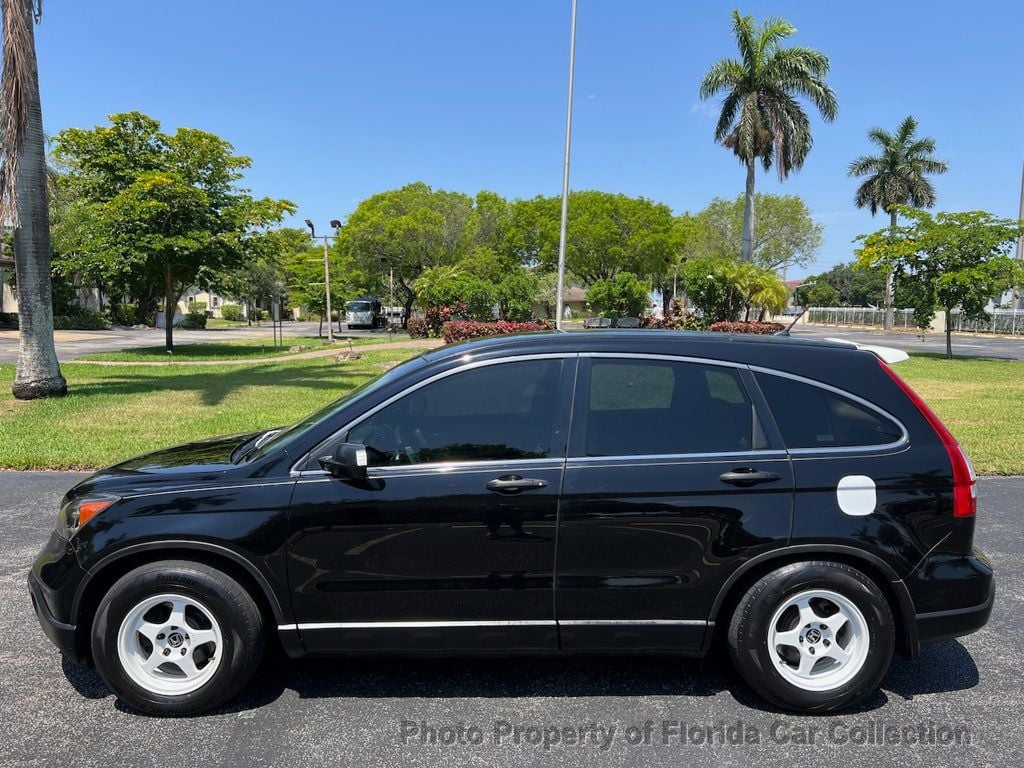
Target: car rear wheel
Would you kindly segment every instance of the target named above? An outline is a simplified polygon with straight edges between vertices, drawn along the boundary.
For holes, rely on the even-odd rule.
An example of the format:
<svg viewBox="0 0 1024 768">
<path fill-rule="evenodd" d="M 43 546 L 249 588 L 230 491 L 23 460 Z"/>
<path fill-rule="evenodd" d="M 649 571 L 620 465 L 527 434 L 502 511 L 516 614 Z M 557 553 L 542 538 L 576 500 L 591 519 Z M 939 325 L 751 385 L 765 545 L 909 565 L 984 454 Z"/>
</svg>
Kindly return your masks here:
<svg viewBox="0 0 1024 768">
<path fill-rule="evenodd" d="M 153 714 L 174 715 L 194 714 L 226 702 L 248 681 L 258 665 L 263 651 L 263 621 L 257 604 L 237 581 L 210 566 L 187 561 L 160 561 L 137 568 L 118 580 L 102 599 L 93 622 L 92 651 L 98 671 L 119 698 L 134 709 Z"/>
<path fill-rule="evenodd" d="M 789 564 L 762 577 L 745 592 L 732 616 L 728 637 L 730 650 L 735 666 L 755 691 L 775 705 L 788 710 L 826 712 L 852 706 L 876 690 L 889 667 L 895 646 L 895 629 L 891 609 L 883 593 L 868 576 L 845 564 L 823 561 Z"/>
</svg>

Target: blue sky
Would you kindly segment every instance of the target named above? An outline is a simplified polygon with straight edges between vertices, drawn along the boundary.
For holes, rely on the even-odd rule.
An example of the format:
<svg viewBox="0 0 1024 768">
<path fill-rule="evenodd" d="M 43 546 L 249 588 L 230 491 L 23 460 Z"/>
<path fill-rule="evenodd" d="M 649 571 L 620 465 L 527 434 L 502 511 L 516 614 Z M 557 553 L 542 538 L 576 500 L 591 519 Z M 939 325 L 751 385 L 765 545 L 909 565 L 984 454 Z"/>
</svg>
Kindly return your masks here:
<svg viewBox="0 0 1024 768">
<path fill-rule="evenodd" d="M 257 193 L 289 198 L 300 206 L 296 224 L 308 216 L 320 225 L 349 213 L 361 198 L 415 180 L 472 194 L 485 187 L 512 198 L 559 193 L 565 104 L 569 0 L 292 0 L 179 0 L 167 2 L 49 0 L 37 34 L 45 130 L 100 124 L 108 113 L 139 109 L 161 120 L 167 130 L 183 124 L 221 134 L 254 160 L 247 182 Z M 1019 56 L 1024 6 L 1019 0 L 806 2 L 744 2 L 742 12 L 786 17 L 799 29 L 794 41 L 823 50 L 832 60 L 831 82 L 840 99 L 840 118 L 829 126 L 815 119 L 815 145 L 803 170 L 781 185 L 770 175 L 759 175 L 759 191 L 801 194 L 827 230 L 816 271 L 852 257 L 851 238 L 884 224 L 851 204 L 856 182 L 844 175 L 850 159 L 870 149 L 864 133 L 873 124 L 893 129 L 907 113 L 916 116 L 952 170 L 935 180 L 941 209 L 981 209 L 1015 217 L 1024 151 L 1024 75 Z M 728 25 L 733 2 L 666 0 L 579 0 L 572 186 L 648 196 L 679 211 L 697 211 L 715 196 L 732 197 L 742 192 L 743 171 L 732 155 L 712 142 L 714 106 L 698 101 L 698 82 L 712 61 L 735 52 Z"/>
</svg>

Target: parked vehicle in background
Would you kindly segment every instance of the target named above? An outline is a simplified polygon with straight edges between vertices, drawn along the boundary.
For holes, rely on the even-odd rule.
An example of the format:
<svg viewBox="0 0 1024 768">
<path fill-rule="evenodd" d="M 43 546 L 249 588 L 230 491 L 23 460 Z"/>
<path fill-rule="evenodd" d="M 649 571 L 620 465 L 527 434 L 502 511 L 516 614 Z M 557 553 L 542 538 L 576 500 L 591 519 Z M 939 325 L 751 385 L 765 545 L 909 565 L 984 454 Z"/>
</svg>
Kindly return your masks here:
<svg viewBox="0 0 1024 768">
<path fill-rule="evenodd" d="M 855 704 L 876 690 L 898 648 L 914 658 L 922 644 L 975 632 L 987 622 L 994 600 L 993 568 L 973 546 L 977 502 L 974 471 L 947 428 L 883 360 L 851 344 L 784 337 L 630 330 L 505 336 L 449 345 L 404 363 L 294 425 L 260 434 L 209 440 L 135 458 L 86 479 L 66 494 L 55 529 L 28 576 L 33 605 L 46 635 L 73 661 L 90 660 L 124 703 L 144 712 L 179 715 L 199 712 L 231 699 L 254 673 L 266 642 L 275 641 L 291 656 L 346 654 L 576 654 L 653 653 L 700 656 L 721 642 L 750 687 L 776 706 L 802 712 L 828 712 Z"/>
<path fill-rule="evenodd" d="M 383 326 L 382 307 L 380 300 L 374 296 L 364 296 L 345 302 L 345 323 L 348 328 L 363 328 L 371 329 Z"/>
</svg>

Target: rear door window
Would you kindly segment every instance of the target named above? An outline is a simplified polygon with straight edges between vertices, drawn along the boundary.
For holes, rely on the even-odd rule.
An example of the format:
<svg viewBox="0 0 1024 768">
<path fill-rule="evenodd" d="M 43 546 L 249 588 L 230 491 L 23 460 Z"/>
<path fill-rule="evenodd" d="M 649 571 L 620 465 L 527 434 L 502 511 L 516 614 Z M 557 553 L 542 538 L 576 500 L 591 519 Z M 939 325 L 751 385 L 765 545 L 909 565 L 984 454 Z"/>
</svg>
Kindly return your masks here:
<svg viewBox="0 0 1024 768">
<path fill-rule="evenodd" d="M 736 369 L 694 363 L 654 360 L 593 358 L 590 364 L 589 383 L 583 401 L 585 425 L 583 454 L 587 456 L 620 456 L 745 452 L 754 449 L 756 440 L 754 409 Z"/>
<path fill-rule="evenodd" d="M 891 444 L 903 438 L 902 428 L 889 418 L 869 407 L 839 394 L 815 385 L 781 376 L 758 372 L 755 377 L 768 402 L 787 448 L 804 449 L 870 446 Z"/>
</svg>

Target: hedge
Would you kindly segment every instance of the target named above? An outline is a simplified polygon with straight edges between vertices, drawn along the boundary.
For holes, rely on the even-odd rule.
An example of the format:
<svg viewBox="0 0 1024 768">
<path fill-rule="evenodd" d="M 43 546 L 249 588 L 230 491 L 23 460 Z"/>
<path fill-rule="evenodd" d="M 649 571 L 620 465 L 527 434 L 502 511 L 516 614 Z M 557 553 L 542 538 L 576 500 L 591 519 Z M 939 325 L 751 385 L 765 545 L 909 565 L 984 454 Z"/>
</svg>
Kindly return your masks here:
<svg viewBox="0 0 1024 768">
<path fill-rule="evenodd" d="M 445 343 L 450 343 L 480 337 L 511 334 L 526 332 L 550 330 L 548 322 L 520 322 L 504 321 L 490 322 L 468 321 L 448 321 L 443 324 L 442 333 Z"/>
<path fill-rule="evenodd" d="M 408 335 L 412 338 L 427 338 L 429 334 L 429 326 L 426 318 L 420 317 L 410 317 L 407 321 L 407 329 Z"/>
<path fill-rule="evenodd" d="M 771 322 L 758 322 L 754 321 L 746 322 L 740 322 L 720 321 L 710 325 L 709 330 L 715 332 L 721 332 L 739 334 L 755 334 L 768 335 L 776 333 L 785 329 L 783 324 Z"/>
</svg>

